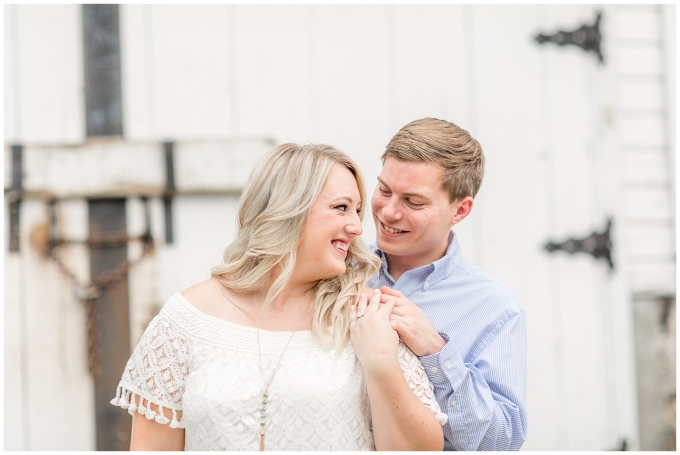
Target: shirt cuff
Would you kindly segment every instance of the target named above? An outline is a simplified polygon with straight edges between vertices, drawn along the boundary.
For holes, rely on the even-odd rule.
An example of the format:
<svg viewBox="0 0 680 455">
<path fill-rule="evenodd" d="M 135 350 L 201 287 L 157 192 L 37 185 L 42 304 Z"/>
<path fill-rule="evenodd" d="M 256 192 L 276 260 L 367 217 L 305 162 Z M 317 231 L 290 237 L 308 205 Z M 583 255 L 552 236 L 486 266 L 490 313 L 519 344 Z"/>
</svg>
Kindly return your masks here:
<svg viewBox="0 0 680 455">
<path fill-rule="evenodd" d="M 435 387 L 442 384 L 451 384 L 454 392 L 459 389 L 467 373 L 467 369 L 457 349 L 451 341 L 449 336 L 443 333 L 439 333 L 446 343 L 440 352 L 425 356 L 420 357 L 423 366 L 428 377 Z"/>
</svg>

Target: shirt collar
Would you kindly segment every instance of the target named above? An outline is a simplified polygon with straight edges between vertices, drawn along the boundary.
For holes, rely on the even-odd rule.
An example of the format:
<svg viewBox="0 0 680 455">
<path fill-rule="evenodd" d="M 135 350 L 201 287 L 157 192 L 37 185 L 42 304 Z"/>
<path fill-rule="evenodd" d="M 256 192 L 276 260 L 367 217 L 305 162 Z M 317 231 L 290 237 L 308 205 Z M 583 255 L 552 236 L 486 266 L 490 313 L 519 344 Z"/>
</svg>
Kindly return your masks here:
<svg viewBox="0 0 680 455">
<path fill-rule="evenodd" d="M 459 263 L 462 257 L 461 249 L 456 236 L 453 231 L 450 231 L 448 240 L 449 244 L 445 254 L 443 257 L 429 264 L 404 272 L 412 277 L 417 277 L 423 280 L 427 279 L 430 285 L 442 280 L 448 276 Z M 375 254 L 379 256 L 382 262 L 380 270 L 380 274 L 388 279 L 394 284 L 395 280 L 389 273 L 385 253 L 378 248 L 376 243 L 372 249 Z"/>
</svg>

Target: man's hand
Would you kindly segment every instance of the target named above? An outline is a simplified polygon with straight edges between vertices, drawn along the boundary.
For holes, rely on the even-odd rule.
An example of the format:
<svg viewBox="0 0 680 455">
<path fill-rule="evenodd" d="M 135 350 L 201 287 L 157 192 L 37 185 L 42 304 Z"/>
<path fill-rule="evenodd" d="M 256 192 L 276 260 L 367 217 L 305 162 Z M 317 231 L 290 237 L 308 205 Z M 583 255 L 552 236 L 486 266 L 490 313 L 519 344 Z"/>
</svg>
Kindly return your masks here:
<svg viewBox="0 0 680 455">
<path fill-rule="evenodd" d="M 437 353 L 445 346 L 446 342 L 430 323 L 422 310 L 409 300 L 403 296 L 401 292 L 393 290 L 386 286 L 382 286 L 381 291 L 381 303 L 385 303 L 389 299 L 396 299 L 389 320 L 392 328 L 397 331 L 402 341 L 419 357 Z"/>
</svg>

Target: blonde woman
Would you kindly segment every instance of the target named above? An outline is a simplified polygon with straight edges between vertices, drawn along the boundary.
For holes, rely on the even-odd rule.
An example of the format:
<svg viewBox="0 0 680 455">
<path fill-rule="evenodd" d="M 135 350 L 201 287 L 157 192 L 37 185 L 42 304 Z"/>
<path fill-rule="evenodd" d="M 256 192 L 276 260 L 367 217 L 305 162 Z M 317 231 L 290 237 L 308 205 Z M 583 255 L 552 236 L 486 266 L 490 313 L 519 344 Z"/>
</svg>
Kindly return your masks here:
<svg viewBox="0 0 680 455">
<path fill-rule="evenodd" d="M 363 207 L 366 201 L 364 183 L 354 162 L 331 146 L 283 144 L 270 152 L 253 170 L 239 206 L 237 239 L 225 249 L 223 264 L 213 269 L 211 278 L 172 296 L 148 327 L 128 363 L 112 403 L 127 409 L 133 416 L 131 450 L 442 450 L 443 442 L 442 426 L 447 419 L 437 405 L 431 385 L 418 358 L 399 340 L 388 319 L 394 302 L 380 303 L 380 292 L 373 292 L 370 300 L 361 290 L 380 263 L 360 239 Z"/>
</svg>

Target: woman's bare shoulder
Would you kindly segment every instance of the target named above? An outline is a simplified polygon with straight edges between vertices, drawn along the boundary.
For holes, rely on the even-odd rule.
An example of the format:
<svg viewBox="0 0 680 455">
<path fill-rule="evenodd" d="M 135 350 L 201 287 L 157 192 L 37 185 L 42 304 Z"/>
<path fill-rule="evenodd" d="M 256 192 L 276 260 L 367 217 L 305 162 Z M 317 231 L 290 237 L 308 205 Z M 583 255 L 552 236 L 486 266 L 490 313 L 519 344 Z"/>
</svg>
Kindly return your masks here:
<svg viewBox="0 0 680 455">
<path fill-rule="evenodd" d="M 217 278 L 213 277 L 204 281 L 198 283 L 180 292 L 185 299 L 200 311 L 207 314 L 230 322 L 241 323 L 242 316 L 239 311 L 235 308 L 229 297 L 234 298 L 235 293 L 226 288 Z"/>
<path fill-rule="evenodd" d="M 224 296 L 222 292 L 223 288 L 221 284 L 215 277 L 211 278 L 193 285 L 179 293 L 194 306 L 198 309 L 209 314 L 211 313 L 210 308 L 214 306 L 216 301 L 220 301 L 224 300 Z"/>
</svg>

